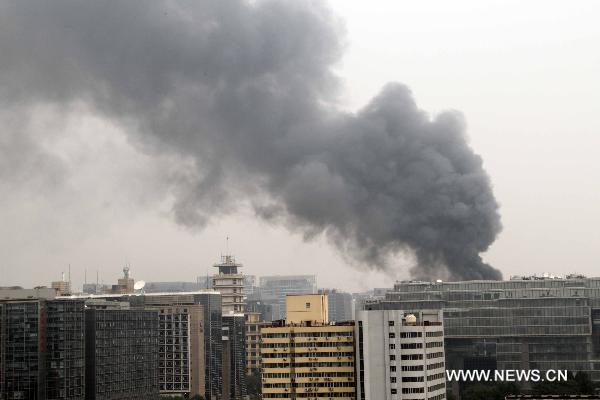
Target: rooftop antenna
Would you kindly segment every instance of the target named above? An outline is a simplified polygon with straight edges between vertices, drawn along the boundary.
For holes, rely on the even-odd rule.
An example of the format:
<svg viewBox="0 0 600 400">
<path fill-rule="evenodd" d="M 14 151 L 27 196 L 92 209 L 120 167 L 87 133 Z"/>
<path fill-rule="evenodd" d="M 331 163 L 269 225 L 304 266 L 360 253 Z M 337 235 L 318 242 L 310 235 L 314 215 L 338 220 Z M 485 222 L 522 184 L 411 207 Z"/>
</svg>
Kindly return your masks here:
<svg viewBox="0 0 600 400">
<path fill-rule="evenodd" d="M 84 268 L 84 284 L 87 284 L 87 268 Z"/>
<path fill-rule="evenodd" d="M 69 263 L 68 268 L 68 280 L 70 284 L 71 281 L 71 267 Z"/>
</svg>

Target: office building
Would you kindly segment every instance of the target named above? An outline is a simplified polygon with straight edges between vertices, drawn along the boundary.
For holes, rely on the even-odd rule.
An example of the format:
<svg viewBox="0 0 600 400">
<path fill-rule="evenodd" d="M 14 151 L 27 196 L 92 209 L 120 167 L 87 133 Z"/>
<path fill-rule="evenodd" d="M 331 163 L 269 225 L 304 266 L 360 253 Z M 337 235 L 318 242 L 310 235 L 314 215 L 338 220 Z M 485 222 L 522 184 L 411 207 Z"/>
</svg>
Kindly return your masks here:
<svg viewBox="0 0 600 400">
<path fill-rule="evenodd" d="M 246 363 L 245 318 L 244 314 L 238 313 L 223 314 L 222 322 L 223 358 L 222 364 L 223 366 L 223 387 L 222 400 L 243 400 L 247 394 L 246 385 Z"/>
<path fill-rule="evenodd" d="M 220 399 L 222 383 L 222 330 L 221 297 L 219 293 L 212 291 L 200 291 L 185 293 L 158 293 L 135 296 L 128 296 L 138 301 L 137 305 L 162 311 L 161 328 L 162 351 L 160 355 L 160 361 L 165 372 L 164 387 L 160 394 L 174 393 L 182 390 L 184 382 L 178 382 L 186 375 L 185 370 L 189 367 L 189 375 L 200 376 L 204 367 L 204 379 L 186 382 L 190 394 L 196 392 L 196 382 L 204 393 L 204 398 L 208 400 Z M 199 337 L 203 337 L 203 343 L 198 343 Z M 203 360 L 197 357 L 204 355 Z M 172 361 L 173 369 L 169 368 Z"/>
<path fill-rule="evenodd" d="M 357 311 L 355 326 L 357 368 L 357 400 L 389 400 L 412 399 L 442 400 L 446 398 L 444 355 L 443 319 L 441 311 L 420 311 L 413 314 L 398 310 L 375 310 L 371 311 Z"/>
<path fill-rule="evenodd" d="M 94 299 L 102 299 L 114 302 L 128 302 L 131 308 L 157 311 L 159 315 L 159 390 L 161 395 L 180 393 L 189 395 L 197 391 L 199 386 L 200 393 L 206 400 L 216 400 L 221 398 L 222 376 L 222 361 L 221 297 L 219 293 L 214 291 L 195 291 L 197 292 L 165 293 L 157 293 L 111 294 L 91 296 L 71 296 L 85 300 Z"/>
<path fill-rule="evenodd" d="M 238 270 L 243 264 L 236 263 L 234 257 L 230 255 L 221 256 L 221 262 L 213 266 L 218 269 L 218 274 L 213 275 L 213 289 L 221 293 L 222 303 L 222 310 L 223 316 L 231 312 L 236 313 L 243 313 L 245 309 L 244 304 L 244 276 Z"/>
<path fill-rule="evenodd" d="M 54 299 L 55 290 L 46 288 L 27 290 L 0 290 L 0 399 L 61 399 L 82 400 L 84 396 L 84 301 Z"/>
<path fill-rule="evenodd" d="M 262 380 L 262 399 L 294 399 L 299 398 L 322 399 L 355 399 L 354 330 L 353 322 L 329 323 L 327 317 L 328 313 L 326 295 L 314 295 L 304 296 L 290 296 L 287 322 L 276 321 L 262 327 L 261 332 Z"/>
<path fill-rule="evenodd" d="M 260 294 L 260 300 L 265 303 L 270 304 L 272 308 L 273 316 L 272 320 L 285 319 L 285 307 L 287 295 L 302 294 L 313 294 L 317 293 L 317 281 L 315 275 L 298 275 L 294 276 L 263 276 L 259 278 Z"/>
<path fill-rule="evenodd" d="M 86 301 L 85 320 L 85 356 L 86 360 L 85 379 L 86 400 L 142 400 L 159 398 L 159 320 L 157 311 L 138 309 L 130 309 L 129 303 L 94 299 Z"/>
<path fill-rule="evenodd" d="M 353 320 L 353 302 L 352 295 L 349 293 L 342 292 L 335 289 L 320 289 L 318 293 L 327 295 L 329 307 L 329 320 L 333 322 Z"/>
<path fill-rule="evenodd" d="M 546 277 L 514 277 L 507 281 L 427 282 L 398 282 L 384 300 L 365 305 L 369 309 L 397 309 L 404 310 L 443 309 L 444 321 L 446 358 L 447 369 L 514 369 L 525 370 L 538 369 L 544 371 L 551 369 L 587 372 L 593 380 L 600 381 L 600 278 L 586 278 L 582 276 L 569 276 L 565 278 Z"/>
</svg>

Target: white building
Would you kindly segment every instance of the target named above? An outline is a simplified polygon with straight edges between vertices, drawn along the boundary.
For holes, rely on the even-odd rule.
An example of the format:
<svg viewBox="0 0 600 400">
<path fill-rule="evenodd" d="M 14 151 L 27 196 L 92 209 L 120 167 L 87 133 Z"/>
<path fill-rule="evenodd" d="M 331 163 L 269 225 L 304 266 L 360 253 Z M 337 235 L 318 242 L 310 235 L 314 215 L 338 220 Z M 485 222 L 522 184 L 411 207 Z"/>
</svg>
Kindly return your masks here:
<svg viewBox="0 0 600 400">
<path fill-rule="evenodd" d="M 218 274 L 213 275 L 212 280 L 214 290 L 220 292 L 222 299 L 222 314 L 237 313 L 243 313 L 245 310 L 244 295 L 243 291 L 244 287 L 244 276 L 238 270 L 243 264 L 236 263 L 234 257 L 230 255 L 221 256 L 221 262 L 213 266 L 218 269 Z"/>
<path fill-rule="evenodd" d="M 399 310 L 365 310 L 356 312 L 355 335 L 357 342 L 357 352 L 356 375 L 358 379 L 357 386 L 357 400 L 442 400 L 446 398 L 443 320 L 441 311 L 422 311 L 411 313 Z"/>
</svg>

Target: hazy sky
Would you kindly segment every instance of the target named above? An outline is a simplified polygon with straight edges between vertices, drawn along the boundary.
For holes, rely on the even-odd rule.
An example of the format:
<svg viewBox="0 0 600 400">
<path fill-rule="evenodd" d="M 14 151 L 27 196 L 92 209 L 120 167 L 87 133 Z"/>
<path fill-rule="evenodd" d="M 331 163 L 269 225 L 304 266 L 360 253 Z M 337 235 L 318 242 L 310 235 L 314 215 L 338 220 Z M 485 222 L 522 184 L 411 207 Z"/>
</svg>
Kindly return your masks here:
<svg viewBox="0 0 600 400">
<path fill-rule="evenodd" d="M 425 1 L 417 2 L 332 0 L 329 4 L 346 24 L 345 52 L 335 71 L 342 77 L 340 106 L 352 111 L 363 107 L 390 80 L 410 86 L 419 107 L 434 115 L 446 110 L 459 110 L 465 116 L 470 144 L 483 159 L 500 206 L 503 230 L 483 259 L 508 276 L 514 274 L 549 272 L 559 274 L 577 272 L 596 276 L 600 261 L 600 62 L 600 4 L 596 1 L 452 1 Z M 16 120 L 9 108 L 0 109 L 0 146 L 14 142 L 20 131 L 34 132 L 32 137 L 39 141 L 39 157 L 0 162 L 0 220 L 0 285 L 40 286 L 58 278 L 70 263 L 74 285 L 83 283 L 85 269 L 91 282 L 99 269 L 102 282 L 115 282 L 125 262 L 131 263 L 134 278 L 148 281 L 189 280 L 207 273 L 225 250 L 225 237 L 230 236 L 230 248 L 249 275 L 317 273 L 319 286 L 358 290 L 391 285 L 394 280 L 407 278 L 412 259 L 398 260 L 399 266 L 392 274 L 370 272 L 349 265 L 322 235 L 307 241 L 299 234 L 256 218 L 249 208 L 211 220 L 204 229 L 192 229 L 176 224 L 171 212 L 172 200 L 156 177 L 166 175 L 173 164 L 167 155 L 153 155 L 141 151 L 124 133 L 125 128 L 81 103 L 66 110 L 43 104 L 30 111 L 28 121 Z M 30 163 L 29 168 L 11 170 L 12 163 Z M 76 168 L 66 179 L 61 179 L 65 166 Z M 57 166 L 45 153 L 63 161 Z"/>
</svg>

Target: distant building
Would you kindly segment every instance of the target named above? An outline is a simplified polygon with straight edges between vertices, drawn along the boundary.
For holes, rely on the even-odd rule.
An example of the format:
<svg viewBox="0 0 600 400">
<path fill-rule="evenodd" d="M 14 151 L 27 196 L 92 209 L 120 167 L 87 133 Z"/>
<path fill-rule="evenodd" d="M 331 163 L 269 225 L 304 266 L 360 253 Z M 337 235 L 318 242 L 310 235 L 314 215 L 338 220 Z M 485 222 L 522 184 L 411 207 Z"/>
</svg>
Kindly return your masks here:
<svg viewBox="0 0 600 400">
<path fill-rule="evenodd" d="M 204 285 L 203 287 L 199 282 L 146 282 L 143 289 L 144 293 L 162 293 L 169 292 L 173 293 L 184 292 L 189 292 L 207 289 Z"/>
<path fill-rule="evenodd" d="M 319 294 L 326 294 L 328 298 L 329 310 L 329 320 L 335 322 L 348 321 L 353 320 L 353 301 L 352 294 L 339 291 L 336 289 L 320 289 Z"/>
<path fill-rule="evenodd" d="M 84 302 L 79 300 L 55 300 L 48 290 L 55 293 L 54 289 L 34 289 L 32 290 L 17 290 L 12 296 L 7 289 L 0 292 L 0 399 L 57 399 L 82 400 L 84 395 Z M 22 297 L 39 291 L 44 297 L 23 299 Z"/>
<path fill-rule="evenodd" d="M 396 310 L 375 310 L 371 311 L 357 311 L 356 328 L 357 345 L 356 356 L 359 361 L 357 368 L 357 398 L 363 400 L 425 399 L 430 400 L 442 400 L 446 398 L 443 325 L 441 311 L 421 311 L 414 314 Z"/>
<path fill-rule="evenodd" d="M 129 303 L 103 300 L 90 300 L 86 302 L 85 319 L 86 332 L 85 339 L 86 368 L 85 373 L 85 400 L 118 400 L 122 399 L 135 400 L 158 399 L 159 395 L 159 333 L 158 312 L 140 309 L 130 309 Z"/>
<path fill-rule="evenodd" d="M 85 294 L 105 294 L 110 293 L 112 289 L 110 285 L 103 284 L 99 283 L 84 283 L 83 285 L 82 292 Z"/>
<path fill-rule="evenodd" d="M 272 321 L 277 318 L 274 318 L 273 305 L 265 302 L 261 300 L 250 300 L 246 302 L 246 307 L 247 311 L 250 311 L 254 313 L 259 313 L 259 321 Z"/>
<path fill-rule="evenodd" d="M 273 320 L 281 319 L 285 319 L 285 299 L 287 295 L 300 294 L 313 294 L 317 293 L 317 281 L 315 275 L 305 275 L 285 276 L 263 276 L 259 278 L 260 294 L 260 299 L 265 303 L 271 304 L 273 312 Z"/>
<path fill-rule="evenodd" d="M 223 314 L 222 322 L 223 356 L 223 389 L 222 400 L 244 400 L 247 393 L 246 384 L 246 363 L 245 318 L 244 314 L 240 313 Z"/>
<path fill-rule="evenodd" d="M 244 275 L 244 285 L 243 292 L 245 297 L 249 299 L 254 299 L 258 294 L 259 290 L 257 278 L 255 275 Z"/>
<path fill-rule="evenodd" d="M 222 297 L 222 308 L 223 316 L 231 312 L 236 313 L 243 313 L 245 308 L 244 305 L 244 276 L 238 270 L 243 265 L 235 262 L 235 258 L 230 255 L 221 256 L 221 262 L 214 265 L 215 268 L 218 268 L 218 274 L 213 275 L 213 289 L 220 292 Z"/>
<path fill-rule="evenodd" d="M 355 400 L 354 326 L 352 322 L 335 324 L 328 321 L 327 301 L 325 295 L 299 296 L 289 296 L 288 323 L 279 320 L 261 328 L 262 382 L 262 399 L 293 399 L 297 398 Z"/>
<path fill-rule="evenodd" d="M 113 285 L 113 290 L 112 288 L 113 293 L 126 294 L 134 292 L 134 279 L 129 276 L 130 269 L 127 265 L 123 269 L 123 277 L 118 279 L 117 286 Z"/>
<path fill-rule="evenodd" d="M 62 279 L 59 281 L 55 281 L 51 282 L 51 288 L 55 289 L 56 290 L 58 295 L 60 296 L 69 295 L 72 293 L 71 290 L 71 282 L 66 280 L 65 275 L 66 274 L 62 273 Z"/>
</svg>

